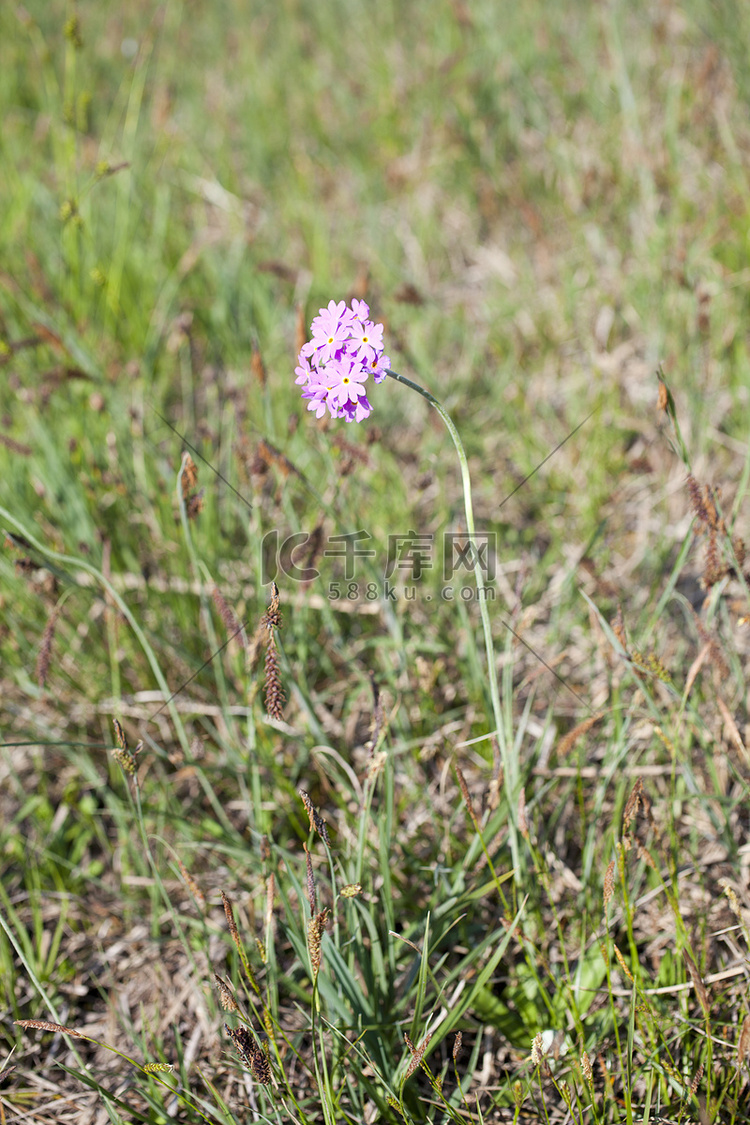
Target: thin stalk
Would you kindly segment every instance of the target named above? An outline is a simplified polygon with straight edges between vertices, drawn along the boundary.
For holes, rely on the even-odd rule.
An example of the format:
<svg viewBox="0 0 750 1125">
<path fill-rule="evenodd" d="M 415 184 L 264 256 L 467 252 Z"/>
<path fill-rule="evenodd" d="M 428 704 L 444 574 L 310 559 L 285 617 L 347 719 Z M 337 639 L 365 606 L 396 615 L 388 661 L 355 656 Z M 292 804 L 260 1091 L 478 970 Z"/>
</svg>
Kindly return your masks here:
<svg viewBox="0 0 750 1125">
<path fill-rule="evenodd" d="M 513 865 L 516 872 L 520 873 L 517 826 L 517 774 L 516 763 L 509 751 L 498 683 L 496 661 L 487 601 L 484 575 L 476 542 L 470 475 L 466 453 L 458 431 L 451 418 L 438 400 L 426 390 L 408 378 L 389 370 L 388 376 L 415 391 L 434 407 L 443 420 L 453 441 L 457 453 L 461 471 L 467 532 L 472 545 L 472 561 L 484 637 L 490 692 L 496 735 L 500 749 L 508 811 L 509 838 Z"/>
</svg>

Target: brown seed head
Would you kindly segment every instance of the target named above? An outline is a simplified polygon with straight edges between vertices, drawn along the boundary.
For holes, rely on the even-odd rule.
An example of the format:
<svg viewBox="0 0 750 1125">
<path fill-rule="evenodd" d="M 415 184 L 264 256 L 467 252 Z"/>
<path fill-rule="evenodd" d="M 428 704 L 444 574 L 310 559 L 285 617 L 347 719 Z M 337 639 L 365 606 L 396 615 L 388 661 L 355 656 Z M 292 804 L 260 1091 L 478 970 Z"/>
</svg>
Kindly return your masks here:
<svg viewBox="0 0 750 1125">
<path fill-rule="evenodd" d="M 266 372 L 261 353 L 259 347 L 254 342 L 251 354 L 251 369 L 252 373 L 262 387 L 266 387 Z"/>
<path fill-rule="evenodd" d="M 322 935 L 325 929 L 328 916 L 328 910 L 324 909 L 309 920 L 308 927 L 308 948 L 310 955 L 313 975 L 317 976 L 320 966 L 322 958 L 321 945 Z"/>
<path fill-rule="evenodd" d="M 739 1068 L 750 1053 L 750 1014 L 744 1018 L 738 1039 L 737 1048 L 737 1067 Z"/>
<path fill-rule="evenodd" d="M 633 982 L 634 978 L 621 952 L 618 947 L 614 944 L 614 953 L 622 971 L 631 983 Z"/>
<path fill-rule="evenodd" d="M 425 1037 L 418 1048 L 415 1048 L 409 1037 L 405 1033 L 404 1038 L 412 1057 L 407 1068 L 405 1076 L 405 1081 L 414 1073 L 421 1063 L 427 1047 L 432 1037 L 431 1031 Z"/>
<path fill-rule="evenodd" d="M 242 1061 L 250 1070 L 255 1080 L 264 1085 L 269 1085 L 271 1081 L 271 1073 L 269 1061 L 265 1053 L 255 1040 L 246 1027 L 241 1025 L 234 1029 L 230 1029 L 225 1023 L 225 1030 L 232 1040 Z"/>
<path fill-rule="evenodd" d="M 224 598 L 218 587 L 214 586 L 212 593 L 212 599 L 227 632 L 231 638 L 236 636 L 243 631 L 243 627 L 233 611 Z"/>
<path fill-rule="evenodd" d="M 603 897 L 605 911 L 612 897 L 614 889 L 615 859 L 609 863 L 605 873 Z"/>
<path fill-rule="evenodd" d="M 304 846 L 306 858 L 306 869 L 307 873 L 306 877 L 308 901 L 309 901 L 312 916 L 317 912 L 317 898 L 315 881 L 311 857 L 306 844 Z"/>
<path fill-rule="evenodd" d="M 231 1012 L 237 1012 L 239 1008 L 233 993 L 229 985 L 217 974 L 213 974 L 220 993 L 220 1003 L 223 1010 Z"/>
<path fill-rule="evenodd" d="M 41 1020 L 15 1020 L 16 1025 L 29 1029 L 36 1029 L 40 1030 L 66 1034 L 78 1038 L 88 1039 L 89 1038 L 73 1028 L 53 1022 Z"/>
<path fill-rule="evenodd" d="M 666 411 L 668 404 L 668 396 L 667 389 L 664 383 L 660 380 L 658 384 L 658 409 L 662 411 Z"/>
<path fill-rule="evenodd" d="M 265 673 L 264 688 L 266 709 L 270 717 L 278 721 L 283 720 L 283 708 L 285 700 L 285 694 L 283 689 L 277 651 L 273 633 L 271 632 L 268 639 L 265 660 Z"/>
<path fill-rule="evenodd" d="M 702 1061 L 691 1082 L 690 1087 L 691 1092 L 694 1096 L 697 1092 L 697 1091 L 704 1072 L 704 1064 Z"/>
<path fill-rule="evenodd" d="M 517 821 L 519 831 L 524 839 L 528 841 L 529 837 L 529 830 L 526 812 L 526 807 L 525 790 L 521 788 L 518 799 Z"/>
<path fill-rule="evenodd" d="M 36 664 L 35 677 L 40 688 L 45 688 L 51 660 L 52 644 L 60 611 L 59 607 L 55 607 L 50 614 L 44 629 Z"/>
<path fill-rule="evenodd" d="M 639 776 L 634 784 L 624 810 L 623 817 L 623 829 L 627 832 L 632 821 L 637 814 L 641 800 L 643 789 L 643 782 Z"/>
<path fill-rule="evenodd" d="M 180 471 L 181 477 L 181 487 L 183 499 L 187 500 L 190 493 L 197 485 L 198 475 L 197 467 L 189 452 L 185 451 L 182 455 L 182 459 Z"/>
<path fill-rule="evenodd" d="M 240 938 L 233 912 L 233 902 L 222 889 L 221 894 L 222 902 L 229 930 L 236 947 L 240 951 L 242 947 Z"/>
<path fill-rule="evenodd" d="M 200 904 L 201 906 L 205 906 L 205 897 L 183 862 L 178 856 L 177 863 L 183 878 L 194 897 Z"/>
<path fill-rule="evenodd" d="M 297 791 L 302 800 L 308 814 L 310 830 L 316 832 L 323 840 L 326 845 L 330 848 L 331 844 L 327 829 L 326 822 L 313 805 L 309 795 L 301 789 Z"/>
<path fill-rule="evenodd" d="M 465 804 L 475 828 L 478 830 L 478 823 L 466 781 L 460 767 L 455 766 L 456 774 Z"/>
</svg>

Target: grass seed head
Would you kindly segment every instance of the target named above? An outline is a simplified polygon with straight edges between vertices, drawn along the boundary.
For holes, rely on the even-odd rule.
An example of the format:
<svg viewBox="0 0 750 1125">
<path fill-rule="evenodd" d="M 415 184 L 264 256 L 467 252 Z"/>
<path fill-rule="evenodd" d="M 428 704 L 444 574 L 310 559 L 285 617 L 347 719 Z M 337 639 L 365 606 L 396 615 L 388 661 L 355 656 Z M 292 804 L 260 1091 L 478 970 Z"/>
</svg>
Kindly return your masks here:
<svg viewBox="0 0 750 1125">
<path fill-rule="evenodd" d="M 40 688 L 44 688 L 46 684 L 51 661 L 52 645 L 59 615 L 59 608 L 55 607 L 51 613 L 44 628 L 35 670 L 35 678 Z"/>
<path fill-rule="evenodd" d="M 593 1072 L 590 1059 L 587 1053 L 584 1050 L 580 1060 L 582 1073 L 586 1081 L 589 1083 L 593 1083 Z"/>
<path fill-rule="evenodd" d="M 266 1086 L 270 1084 L 272 1076 L 270 1066 L 267 1055 L 257 1043 L 247 1028 L 242 1025 L 232 1029 L 225 1023 L 225 1030 L 232 1040 L 239 1056 L 256 1081 Z"/>
<path fill-rule="evenodd" d="M 252 373 L 262 388 L 266 386 L 267 379 L 265 366 L 257 342 L 254 342 L 252 347 L 250 364 Z"/>
<path fill-rule="evenodd" d="M 313 805 L 309 796 L 305 791 L 300 789 L 298 792 L 302 800 L 308 814 L 310 831 L 315 831 L 329 848 L 331 847 L 331 842 L 328 834 L 326 822 Z"/>
<path fill-rule="evenodd" d="M 29 1029 L 36 1029 L 40 1030 L 66 1034 L 78 1038 L 88 1039 L 89 1038 L 75 1029 L 55 1022 L 29 1019 L 30 1020 L 19 1020 L 13 1021 L 19 1026 Z"/>
<path fill-rule="evenodd" d="M 415 1048 L 408 1035 L 404 1034 L 404 1039 L 412 1057 L 407 1068 L 405 1076 L 405 1080 L 409 1078 L 416 1070 L 422 1062 L 427 1047 L 432 1037 L 432 1033 L 428 1033 L 422 1041 L 419 1047 Z"/>
<path fill-rule="evenodd" d="M 682 954 L 697 996 L 706 1017 L 709 1018 L 710 1014 L 710 1000 L 709 995 L 697 966 L 691 954 L 687 949 L 683 949 Z"/>
<path fill-rule="evenodd" d="M 357 896 L 362 893 L 362 883 L 354 883 L 352 884 L 348 884 L 342 887 L 339 893 L 341 898 L 352 898 Z"/>
<path fill-rule="evenodd" d="M 177 857 L 178 866 L 182 876 L 190 891 L 199 904 L 204 908 L 206 900 L 204 895 L 180 858 Z"/>
<path fill-rule="evenodd" d="M 124 771 L 131 776 L 135 775 L 137 763 L 136 757 L 143 747 L 143 742 L 139 740 L 134 751 L 130 751 L 126 735 L 123 728 L 117 719 L 113 719 L 113 724 L 118 745 L 111 750 L 112 755 Z"/>
<path fill-rule="evenodd" d="M 636 779 L 625 807 L 623 815 L 623 830 L 627 832 L 633 819 L 637 814 L 641 802 L 643 791 L 643 783 L 640 777 Z"/>
<path fill-rule="evenodd" d="M 220 995 L 220 1003 L 223 1010 L 230 1012 L 238 1012 L 239 1008 L 234 995 L 230 987 L 218 974 L 214 974 L 214 978 L 217 984 Z"/>
<path fill-rule="evenodd" d="M 317 911 L 317 899 L 316 888 L 311 856 L 306 845 L 304 845 L 306 860 L 306 882 L 308 899 L 310 906 L 311 914 L 315 915 Z"/>
<path fill-rule="evenodd" d="M 232 901 L 222 889 L 221 894 L 222 902 L 230 934 L 239 952 L 241 949 L 241 940 L 234 917 Z"/>
<path fill-rule="evenodd" d="M 477 818 L 473 806 L 467 783 L 463 774 L 460 768 L 455 766 L 456 774 L 464 801 L 475 829 L 479 831 Z"/>
<path fill-rule="evenodd" d="M 619 605 L 614 619 L 611 624 L 612 629 L 626 654 L 628 651 L 627 639 L 622 610 L 621 606 Z"/>
<path fill-rule="evenodd" d="M 528 841 L 529 837 L 529 829 L 526 811 L 526 805 L 525 792 L 522 787 L 519 793 L 517 815 L 517 822 L 519 831 L 523 838 Z"/>
<path fill-rule="evenodd" d="M 619 965 L 622 971 L 630 982 L 633 983 L 634 979 L 633 975 L 626 962 L 623 955 L 617 946 L 613 945 L 614 952 Z"/>
<path fill-rule="evenodd" d="M 265 670 L 264 691 L 265 705 L 269 716 L 278 721 L 283 720 L 283 708 L 285 701 L 285 695 L 282 684 L 279 662 L 273 633 L 271 633 L 268 640 L 265 659 Z"/>
<path fill-rule="evenodd" d="M 321 943 L 328 916 L 328 910 L 324 909 L 311 918 L 308 924 L 308 947 L 314 976 L 317 976 L 322 959 Z"/>
<path fill-rule="evenodd" d="M 180 471 L 180 481 L 183 499 L 187 501 L 192 490 L 196 488 L 198 477 L 198 472 L 197 467 L 189 452 L 185 451 L 182 456 L 182 461 Z"/>
<path fill-rule="evenodd" d="M 212 599 L 226 630 L 230 637 L 234 637 L 242 632 L 242 626 L 235 614 L 222 595 L 217 586 L 214 586 L 212 593 Z"/>
<path fill-rule="evenodd" d="M 750 1053 L 750 1014 L 744 1018 L 738 1039 L 737 1046 L 737 1068 L 741 1067 L 743 1063 Z"/>
<path fill-rule="evenodd" d="M 266 882 L 266 896 L 265 925 L 269 931 L 273 923 L 274 910 L 275 880 L 274 873 L 270 872 Z"/>
</svg>

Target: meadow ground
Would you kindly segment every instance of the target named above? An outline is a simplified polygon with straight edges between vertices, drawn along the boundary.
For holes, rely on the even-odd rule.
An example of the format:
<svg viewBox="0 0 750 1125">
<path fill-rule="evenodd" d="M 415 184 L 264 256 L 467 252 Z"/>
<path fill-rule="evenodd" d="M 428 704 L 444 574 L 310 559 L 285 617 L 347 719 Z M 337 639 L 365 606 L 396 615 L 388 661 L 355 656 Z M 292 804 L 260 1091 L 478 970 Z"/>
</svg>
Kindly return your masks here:
<svg viewBox="0 0 750 1125">
<path fill-rule="evenodd" d="M 750 344 L 750 7 L 741 0 L 565 2 L 261 0 L 134 0 L 129 5 L 33 0 L 0 6 L 0 897 L 0 1122 L 149 1122 L 743 1122 L 749 1118 L 750 728 L 745 676 L 750 646 L 748 527 Z M 373 415 L 357 426 L 308 414 L 293 376 L 311 317 L 332 299 L 366 299 L 395 370 L 432 392 L 453 419 L 467 449 L 478 534 L 488 546 L 493 682 L 471 570 L 444 571 L 444 553 L 468 532 L 459 463 L 438 410 L 392 378 L 372 390 Z"/>
</svg>

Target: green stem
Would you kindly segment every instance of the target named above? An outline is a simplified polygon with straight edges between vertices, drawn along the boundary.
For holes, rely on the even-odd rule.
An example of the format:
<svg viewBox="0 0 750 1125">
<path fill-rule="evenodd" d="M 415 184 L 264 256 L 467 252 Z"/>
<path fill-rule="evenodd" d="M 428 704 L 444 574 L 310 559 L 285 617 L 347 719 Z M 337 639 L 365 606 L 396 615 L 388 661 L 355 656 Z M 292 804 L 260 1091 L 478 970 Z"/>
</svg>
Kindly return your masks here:
<svg viewBox="0 0 750 1125">
<path fill-rule="evenodd" d="M 485 581 L 476 540 L 470 477 L 467 456 L 457 428 L 449 415 L 438 400 L 426 390 L 408 378 L 389 370 L 387 376 L 415 391 L 434 407 L 443 420 L 453 441 L 458 457 L 461 471 L 467 532 L 472 545 L 472 561 L 484 637 L 490 692 L 496 735 L 500 749 L 509 819 L 509 836 L 513 865 L 516 872 L 520 871 L 516 821 L 517 817 L 517 770 L 509 750 L 499 691 L 496 662 L 489 613 L 487 605 Z"/>
</svg>

